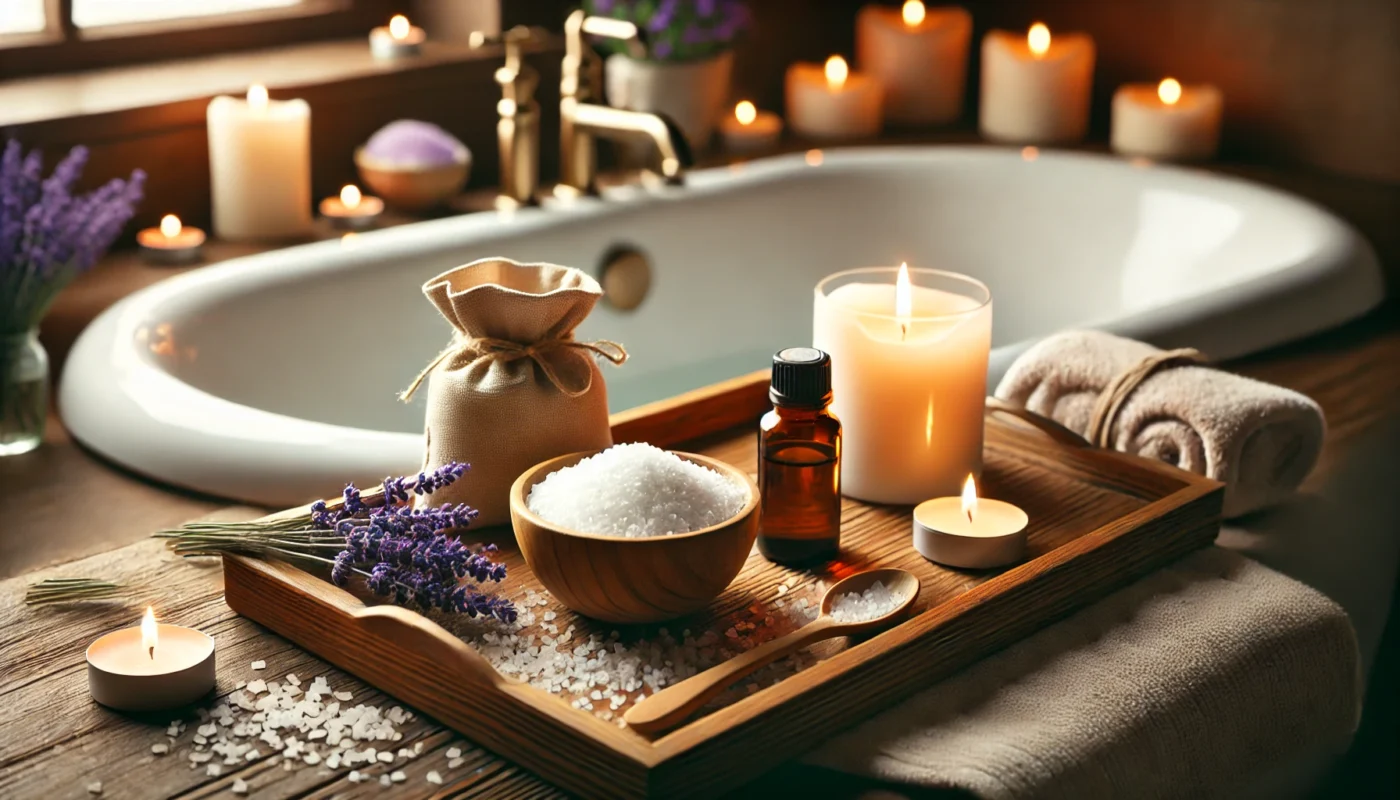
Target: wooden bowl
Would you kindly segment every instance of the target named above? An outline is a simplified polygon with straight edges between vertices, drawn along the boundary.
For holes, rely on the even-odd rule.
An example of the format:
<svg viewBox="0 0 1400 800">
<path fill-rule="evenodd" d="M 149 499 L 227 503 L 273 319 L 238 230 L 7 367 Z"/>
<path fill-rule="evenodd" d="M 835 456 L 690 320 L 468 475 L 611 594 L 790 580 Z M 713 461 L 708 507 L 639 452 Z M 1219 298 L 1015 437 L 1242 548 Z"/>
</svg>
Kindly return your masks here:
<svg viewBox="0 0 1400 800">
<path fill-rule="evenodd" d="M 570 609 L 592 618 L 617 623 L 638 623 L 665 620 L 702 610 L 734 580 L 748 558 L 757 533 L 759 490 L 743 471 L 722 462 L 699 455 L 676 452 L 679 457 L 714 470 L 749 488 L 749 501 L 736 516 L 722 524 L 683 534 L 642 538 L 611 537 L 574 531 L 544 520 L 529 510 L 525 500 L 533 486 L 554 471 L 571 466 L 600 451 L 586 451 L 552 459 L 527 470 L 512 485 L 509 504 L 516 538 L 527 563 L 542 585 Z"/>
<path fill-rule="evenodd" d="M 362 179 L 374 195 L 380 197 L 393 207 L 413 211 L 424 211 L 443 204 L 460 193 L 468 178 L 470 170 L 470 157 L 457 163 L 437 167 L 407 168 L 379 161 L 367 156 L 361 147 L 355 154 L 355 162 Z"/>
</svg>

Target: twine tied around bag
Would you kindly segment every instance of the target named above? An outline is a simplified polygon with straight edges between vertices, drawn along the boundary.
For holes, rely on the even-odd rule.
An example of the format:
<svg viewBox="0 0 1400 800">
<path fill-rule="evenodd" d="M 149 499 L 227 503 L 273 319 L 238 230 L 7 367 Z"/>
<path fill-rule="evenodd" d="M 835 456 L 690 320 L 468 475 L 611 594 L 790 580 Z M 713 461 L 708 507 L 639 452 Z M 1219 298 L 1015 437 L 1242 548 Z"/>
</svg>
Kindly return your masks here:
<svg viewBox="0 0 1400 800">
<path fill-rule="evenodd" d="M 434 369 L 446 362 L 466 360 L 461 366 L 483 357 L 508 363 L 525 358 L 531 358 L 555 388 L 568 397 L 579 397 L 588 391 L 589 386 L 579 390 L 570 389 L 544 355 L 553 351 L 568 349 L 585 351 L 605 359 L 615 365 L 621 365 L 627 360 L 628 354 L 622 345 L 608 340 L 582 342 L 567 338 L 547 339 L 527 345 L 505 340 L 486 337 L 473 339 L 463 337 L 442 351 L 420 372 L 400 396 L 402 402 L 408 402 Z"/>
<path fill-rule="evenodd" d="M 1113 426 L 1120 412 L 1133 392 L 1150 377 L 1160 371 L 1177 367 L 1203 364 L 1209 361 L 1204 354 L 1193 348 L 1183 348 L 1159 353 L 1147 357 L 1134 366 L 1117 375 L 1102 391 L 1096 401 L 1085 436 L 1092 445 L 1102 448 L 1112 447 L 1110 439 Z"/>
</svg>

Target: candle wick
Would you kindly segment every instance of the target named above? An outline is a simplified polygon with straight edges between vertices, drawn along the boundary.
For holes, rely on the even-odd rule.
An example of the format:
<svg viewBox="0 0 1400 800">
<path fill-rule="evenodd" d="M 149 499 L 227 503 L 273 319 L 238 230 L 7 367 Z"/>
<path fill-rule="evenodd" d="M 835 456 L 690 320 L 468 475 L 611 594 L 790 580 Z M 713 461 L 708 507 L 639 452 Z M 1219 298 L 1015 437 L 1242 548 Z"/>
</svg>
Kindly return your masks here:
<svg viewBox="0 0 1400 800">
<path fill-rule="evenodd" d="M 966 513 L 969 523 L 969 524 L 973 524 L 973 517 L 971 509 L 967 509 Z"/>
<path fill-rule="evenodd" d="M 148 651 L 149 657 L 152 661 L 154 657 L 153 652 L 154 654 L 154 645 L 151 645 Z"/>
<path fill-rule="evenodd" d="M 900 324 L 901 334 L 901 341 L 906 340 L 907 336 L 907 324 Z"/>
</svg>

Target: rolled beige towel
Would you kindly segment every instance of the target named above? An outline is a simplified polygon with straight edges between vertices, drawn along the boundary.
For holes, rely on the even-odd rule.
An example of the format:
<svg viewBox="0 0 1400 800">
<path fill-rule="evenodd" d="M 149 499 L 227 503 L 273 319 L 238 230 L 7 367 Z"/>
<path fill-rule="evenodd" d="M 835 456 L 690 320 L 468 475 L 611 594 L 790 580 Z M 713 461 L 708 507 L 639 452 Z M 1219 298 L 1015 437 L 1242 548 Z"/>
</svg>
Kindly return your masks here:
<svg viewBox="0 0 1400 800">
<path fill-rule="evenodd" d="M 1319 456 L 1326 427 L 1320 407 L 1308 397 L 1293 391 L 1203 366 L 1165 366 L 1147 376 L 1124 400 L 1104 431 L 1103 443 L 1117 450 L 1158 459 L 1226 483 L 1224 515 L 1233 518 L 1270 505 L 1290 495 L 1312 470 Z M 1095 331 L 1071 331 L 1053 335 L 1030 348 L 1014 362 L 995 391 L 997 397 L 1053 419 L 1087 437 L 1101 394 L 1120 376 L 1163 352 L 1143 343 Z"/>
</svg>

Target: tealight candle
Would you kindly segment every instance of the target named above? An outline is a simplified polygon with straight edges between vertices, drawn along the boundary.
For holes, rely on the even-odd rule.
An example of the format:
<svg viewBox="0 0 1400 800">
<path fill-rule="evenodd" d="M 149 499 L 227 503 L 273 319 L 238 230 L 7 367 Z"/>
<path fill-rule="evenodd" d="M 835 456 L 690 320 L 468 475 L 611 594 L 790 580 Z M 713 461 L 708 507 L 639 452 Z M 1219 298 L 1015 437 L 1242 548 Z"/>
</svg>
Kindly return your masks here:
<svg viewBox="0 0 1400 800">
<path fill-rule="evenodd" d="M 311 179 L 310 106 L 303 100 L 272 101 L 263 85 L 250 86 L 246 100 L 222 95 L 213 99 L 207 108 L 207 118 L 214 231 L 219 238 L 234 240 L 278 239 L 301 237 L 310 231 L 312 211 Z"/>
<path fill-rule="evenodd" d="M 974 476 L 968 475 L 960 496 L 942 497 L 923 502 L 915 508 L 913 516 L 913 540 L 916 549 L 928 559 L 949 566 L 972 569 L 982 569 L 1014 563 L 1024 558 L 1026 549 L 1028 516 L 1022 509 L 1010 503 L 977 497 Z"/>
<path fill-rule="evenodd" d="M 362 195 L 359 189 L 353 185 L 346 185 L 342 189 L 338 197 L 327 197 L 320 202 L 320 213 L 330 220 L 333 226 L 344 229 L 361 229 L 370 226 L 384 210 L 384 203 L 380 198 Z"/>
<path fill-rule="evenodd" d="M 426 35 L 422 28 L 411 25 L 407 17 L 403 15 L 394 15 L 387 26 L 374 27 L 371 32 L 369 38 L 372 55 L 378 59 L 392 59 L 420 54 Z"/>
<path fill-rule="evenodd" d="M 1095 50 L 1093 40 L 1085 34 L 1064 34 L 1053 36 L 1043 23 L 1034 23 L 1025 36 L 1015 33 L 993 30 L 983 39 L 980 126 L 982 134 L 989 139 L 1014 143 L 1039 144 L 1072 143 L 1083 138 L 1087 130 Z"/>
<path fill-rule="evenodd" d="M 734 114 L 721 121 L 721 133 L 726 149 L 735 153 L 752 153 L 770 150 L 776 146 L 782 132 L 782 120 L 772 112 L 757 110 L 752 102 L 745 100 L 736 105 Z"/>
<path fill-rule="evenodd" d="M 188 704 L 208 694 L 215 685 L 215 641 L 204 633 L 185 627 L 157 623 L 152 609 L 148 608 L 139 627 L 127 628 L 100 637 L 91 644 L 86 652 L 90 693 L 98 703 L 118 710 L 143 711 L 177 708 Z"/>
<path fill-rule="evenodd" d="M 183 226 L 178 217 L 169 213 L 162 218 L 158 228 L 146 228 L 138 232 L 137 241 L 143 255 L 148 262 L 160 264 L 170 264 L 185 263 L 196 260 L 206 239 L 205 232 L 196 227 Z"/>
<path fill-rule="evenodd" d="M 1222 95 L 1216 87 L 1209 85 L 1184 86 L 1174 79 L 1166 78 L 1158 84 L 1127 84 L 1119 88 L 1113 96 L 1111 143 L 1113 150 L 1122 154 L 1167 160 L 1209 159 L 1217 152 L 1222 114 Z"/>
<path fill-rule="evenodd" d="M 786 94 L 787 118 L 794 132 L 815 139 L 848 139 L 875 136 L 882 126 L 880 85 L 869 77 L 849 70 L 849 66 L 841 56 L 833 55 L 822 65 L 801 62 L 792 64 L 786 74 Z"/>
<path fill-rule="evenodd" d="M 985 398 L 991 336 L 992 307 L 990 293 L 982 283 L 961 274 L 902 266 L 850 270 L 830 276 L 816 286 L 813 346 L 830 354 L 832 366 L 833 411 L 843 424 L 841 483 L 845 495 L 872 502 L 912 504 L 928 498 L 955 494 L 966 474 L 981 474 Z"/>
<path fill-rule="evenodd" d="M 908 0 L 901 9 L 877 5 L 863 6 L 857 18 L 856 57 L 859 68 L 883 86 L 883 117 L 887 123 L 910 126 L 944 124 L 956 120 L 962 110 L 972 23 L 971 16 L 965 9 L 953 6 L 928 8 L 919 0 Z"/>
</svg>

